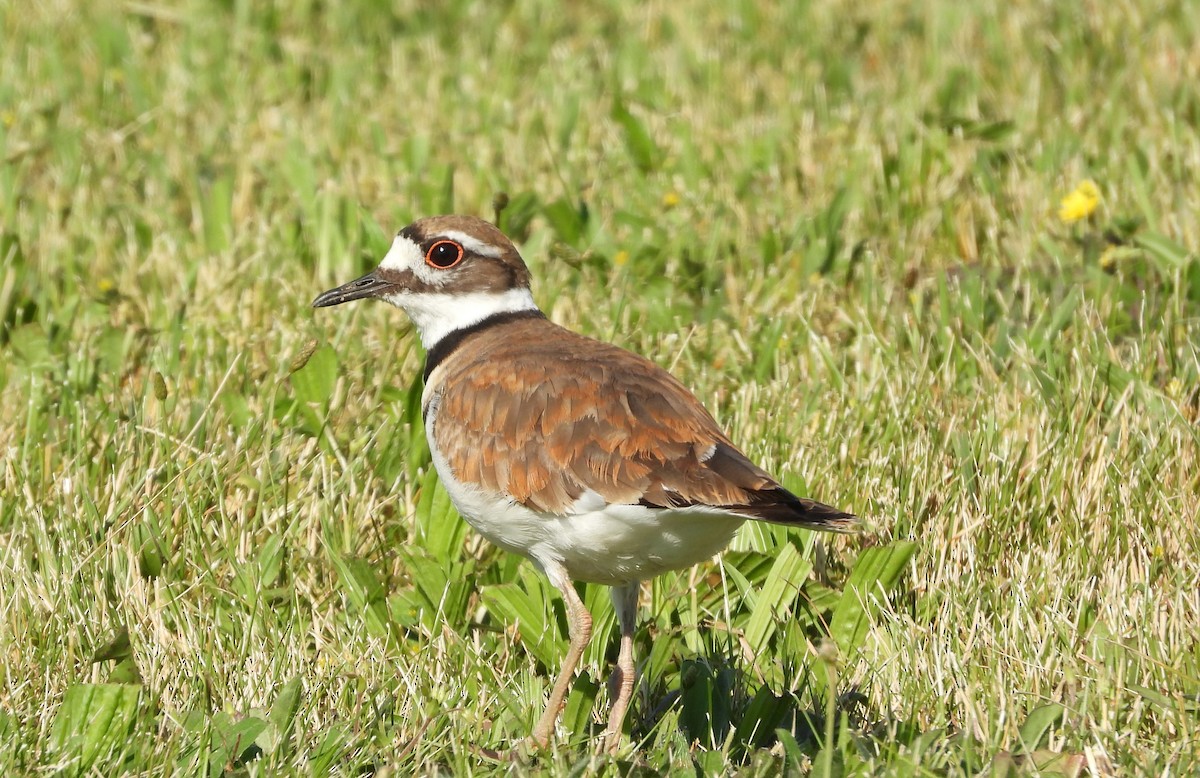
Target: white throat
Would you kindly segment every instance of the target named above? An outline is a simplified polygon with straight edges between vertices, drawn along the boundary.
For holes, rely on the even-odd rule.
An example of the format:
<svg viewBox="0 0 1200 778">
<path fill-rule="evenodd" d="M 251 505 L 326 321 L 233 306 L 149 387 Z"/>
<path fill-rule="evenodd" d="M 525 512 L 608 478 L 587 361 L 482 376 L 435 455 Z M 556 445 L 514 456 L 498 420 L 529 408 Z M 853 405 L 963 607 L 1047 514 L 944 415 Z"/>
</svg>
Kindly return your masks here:
<svg viewBox="0 0 1200 778">
<path fill-rule="evenodd" d="M 497 314 L 539 310 L 528 288 L 518 288 L 499 292 L 475 292 L 464 294 L 436 293 L 400 293 L 387 296 L 387 301 L 403 309 L 412 321 L 418 332 L 424 348 L 429 350 L 444 337 L 457 330 L 464 329 Z"/>
</svg>

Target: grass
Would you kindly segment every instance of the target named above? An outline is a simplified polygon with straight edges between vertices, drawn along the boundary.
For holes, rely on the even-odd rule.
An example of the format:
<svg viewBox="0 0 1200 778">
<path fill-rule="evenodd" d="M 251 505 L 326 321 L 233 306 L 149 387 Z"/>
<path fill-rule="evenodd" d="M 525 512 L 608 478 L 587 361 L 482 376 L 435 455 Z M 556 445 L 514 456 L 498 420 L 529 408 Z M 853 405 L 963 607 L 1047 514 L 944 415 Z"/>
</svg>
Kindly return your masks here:
<svg viewBox="0 0 1200 778">
<path fill-rule="evenodd" d="M 485 774 L 513 769 L 486 758 L 529 733 L 563 648 L 561 605 L 527 563 L 490 547 L 465 530 L 432 477 L 416 410 L 421 354 L 404 316 L 379 304 L 313 313 L 314 294 L 373 266 L 392 232 L 418 216 L 451 210 L 491 216 L 499 192 L 508 199 L 500 221 L 519 242 L 536 278 L 535 295 L 554 320 L 653 357 L 689 383 L 746 452 L 798 490 L 864 515 L 863 535 L 832 539 L 749 526 L 722 559 L 649 582 L 636 644 L 641 675 L 626 752 L 614 761 L 592 755 L 607 702 L 602 680 L 617 649 L 605 590 L 587 587 L 599 625 L 553 752 L 521 762 L 518 773 L 963 774 L 1187 774 L 1200 767 L 1200 425 L 1200 91 L 1200 8 L 1186 0 L 1071 4 L 1032 2 L 623 3 L 382 3 L 116 2 L 0 3 L 0 772 L 96 774 Z M 1058 203 L 1085 178 L 1097 182 L 1102 202 L 1088 218 L 1064 225 Z"/>
</svg>

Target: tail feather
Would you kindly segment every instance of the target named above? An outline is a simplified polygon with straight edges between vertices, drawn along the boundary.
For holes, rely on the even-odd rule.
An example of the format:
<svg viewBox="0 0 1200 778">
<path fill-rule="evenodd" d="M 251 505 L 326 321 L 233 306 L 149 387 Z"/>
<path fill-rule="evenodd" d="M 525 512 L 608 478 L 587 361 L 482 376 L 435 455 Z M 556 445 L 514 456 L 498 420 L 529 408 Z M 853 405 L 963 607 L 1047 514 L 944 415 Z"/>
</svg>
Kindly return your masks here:
<svg viewBox="0 0 1200 778">
<path fill-rule="evenodd" d="M 799 497 L 780 487 L 775 489 L 763 490 L 755 494 L 756 499 L 748 505 L 721 506 L 753 519 L 772 523 L 830 532 L 847 533 L 857 531 L 862 523 L 857 516 L 817 501 Z"/>
</svg>

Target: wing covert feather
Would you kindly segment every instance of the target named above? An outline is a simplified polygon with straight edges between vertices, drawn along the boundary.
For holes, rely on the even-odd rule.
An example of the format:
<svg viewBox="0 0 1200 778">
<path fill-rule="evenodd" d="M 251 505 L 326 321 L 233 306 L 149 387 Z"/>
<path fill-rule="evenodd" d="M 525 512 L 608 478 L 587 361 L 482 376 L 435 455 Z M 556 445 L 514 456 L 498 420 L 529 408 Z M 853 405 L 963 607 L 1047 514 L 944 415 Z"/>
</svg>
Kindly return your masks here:
<svg viewBox="0 0 1200 778">
<path fill-rule="evenodd" d="M 460 479 L 502 492 L 516 502 L 540 512 L 566 514 L 586 491 L 594 491 L 610 503 L 674 507 L 704 505 L 733 509 L 763 520 L 824 526 L 849 515 L 791 494 L 737 450 L 691 392 L 661 367 L 631 352 L 571 332 L 543 320 L 526 320 L 486 330 L 471 338 L 471 358 L 458 353 L 441 364 L 435 390 L 440 399 L 434 432 L 437 445 Z M 829 515 L 810 515 L 813 505 L 826 509 Z"/>
</svg>

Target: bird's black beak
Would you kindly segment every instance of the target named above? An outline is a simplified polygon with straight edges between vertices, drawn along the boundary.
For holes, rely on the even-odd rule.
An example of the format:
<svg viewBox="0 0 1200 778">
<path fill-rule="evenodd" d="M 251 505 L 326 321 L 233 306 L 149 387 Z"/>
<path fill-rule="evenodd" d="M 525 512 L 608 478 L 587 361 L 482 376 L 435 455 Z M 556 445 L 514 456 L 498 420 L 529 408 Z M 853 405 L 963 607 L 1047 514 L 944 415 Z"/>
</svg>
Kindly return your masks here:
<svg viewBox="0 0 1200 778">
<path fill-rule="evenodd" d="M 315 308 L 332 306 L 356 300 L 380 296 L 393 289 L 395 285 L 381 278 L 377 270 L 321 294 L 311 304 Z"/>
</svg>

